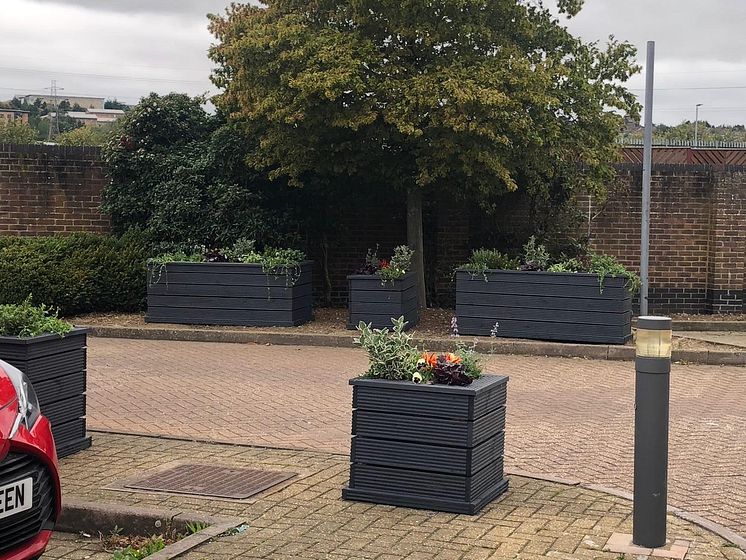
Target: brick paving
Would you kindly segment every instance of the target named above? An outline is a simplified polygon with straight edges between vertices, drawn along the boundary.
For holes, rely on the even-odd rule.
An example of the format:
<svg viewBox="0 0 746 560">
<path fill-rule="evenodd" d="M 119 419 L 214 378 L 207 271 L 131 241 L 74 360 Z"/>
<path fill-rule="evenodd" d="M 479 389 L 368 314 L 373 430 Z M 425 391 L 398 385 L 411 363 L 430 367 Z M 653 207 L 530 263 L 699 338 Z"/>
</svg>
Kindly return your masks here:
<svg viewBox="0 0 746 560">
<path fill-rule="evenodd" d="M 366 369 L 365 353 L 352 349 L 91 338 L 89 342 L 89 427 L 106 430 L 343 453 L 349 452 L 351 390 L 346 381 Z M 632 469 L 634 376 L 632 363 L 573 359 L 509 356 L 487 357 L 487 370 L 510 375 L 508 424 L 506 431 L 506 467 L 631 491 Z M 669 490 L 669 503 L 746 534 L 746 368 L 674 365 L 672 376 Z"/>
<path fill-rule="evenodd" d="M 342 501 L 340 495 L 348 476 L 348 463 L 344 456 L 315 451 L 295 451 L 200 443 L 131 436 L 95 434 L 93 448 L 62 461 L 61 468 L 64 494 L 84 500 L 233 516 L 243 520 L 249 525 L 243 533 L 219 537 L 180 557 L 189 560 L 226 560 L 235 558 L 296 559 L 373 559 L 377 560 L 478 559 L 618 559 L 620 555 L 601 551 L 612 532 L 631 532 L 631 503 L 623 499 L 582 488 L 512 476 L 511 488 L 504 498 L 491 504 L 475 517 Z M 265 493 L 253 501 L 224 501 L 164 494 L 140 493 L 105 489 L 128 477 L 184 460 L 204 463 L 299 472 L 299 477 L 279 491 Z M 710 532 L 670 515 L 668 538 L 689 540 L 692 544 L 689 560 L 719 559 L 742 560 L 746 555 Z M 57 536 L 43 558 L 103 558 L 90 540 L 68 535 Z"/>
</svg>

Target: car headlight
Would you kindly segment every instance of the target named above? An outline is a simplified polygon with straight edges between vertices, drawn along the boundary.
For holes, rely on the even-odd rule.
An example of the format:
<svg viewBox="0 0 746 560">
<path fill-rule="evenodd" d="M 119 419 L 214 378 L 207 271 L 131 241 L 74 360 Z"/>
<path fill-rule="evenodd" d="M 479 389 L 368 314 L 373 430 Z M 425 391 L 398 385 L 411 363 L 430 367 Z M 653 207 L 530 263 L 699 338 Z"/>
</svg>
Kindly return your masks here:
<svg viewBox="0 0 746 560">
<path fill-rule="evenodd" d="M 16 368 L 8 364 L 3 366 L 3 370 L 5 371 L 15 388 L 18 401 L 18 418 L 13 427 L 9 437 L 13 437 L 22 423 L 30 430 L 36 422 L 40 415 L 40 410 L 38 398 L 27 376 L 22 372 Z"/>
</svg>

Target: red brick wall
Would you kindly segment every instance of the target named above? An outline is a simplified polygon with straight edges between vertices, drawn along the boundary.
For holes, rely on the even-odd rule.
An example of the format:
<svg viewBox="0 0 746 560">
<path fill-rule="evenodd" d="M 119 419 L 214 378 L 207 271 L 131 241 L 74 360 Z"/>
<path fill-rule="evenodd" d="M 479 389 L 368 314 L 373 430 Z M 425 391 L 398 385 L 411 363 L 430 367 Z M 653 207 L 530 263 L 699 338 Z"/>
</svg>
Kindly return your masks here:
<svg viewBox="0 0 746 560">
<path fill-rule="evenodd" d="M 721 166 L 656 165 L 653 172 L 650 279 L 650 302 L 652 312 L 735 312 L 744 310 L 746 280 L 746 168 Z M 106 182 L 98 148 L 0 145 L 0 235 L 41 235 L 79 231 L 108 232 L 109 222 L 99 211 L 101 192 Z M 502 211 L 490 218 L 475 219 L 481 213 L 468 205 L 430 198 L 425 208 L 425 252 L 429 301 L 446 305 L 453 301 L 452 275 L 454 267 L 467 259 L 471 247 L 497 245 L 500 250 L 513 249 L 531 228 L 521 195 L 514 193 L 501 202 Z M 355 209 L 335 214 L 334 237 L 314 242 L 310 255 L 316 263 L 317 300 L 337 304 L 346 303 L 346 276 L 360 266 L 367 249 L 379 245 L 379 256 L 389 255 L 395 245 L 405 242 L 406 232 L 403 196 L 369 199 L 355 193 Z M 639 264 L 641 165 L 627 164 L 620 166 L 620 180 L 604 206 L 593 202 L 589 210 L 587 197 L 579 199 L 580 210 L 587 215 L 582 234 L 589 233 L 592 248 L 615 256 L 635 270 Z M 328 278 L 323 276 L 323 261 L 327 263 Z"/>
<path fill-rule="evenodd" d="M 33 145 L 29 146 L 0 145 L 0 234 L 25 235 L 66 234 L 83 231 L 94 232 L 108 232 L 109 220 L 99 212 L 102 190 L 106 182 L 99 149 L 92 148 Z"/>
<path fill-rule="evenodd" d="M 746 257 L 746 173 L 738 168 L 716 170 L 705 166 L 655 165 L 651 182 L 650 279 L 649 303 L 651 311 L 668 313 L 683 312 L 741 312 L 744 305 L 744 261 Z M 640 250 L 641 188 L 641 165 L 620 167 L 620 187 L 611 193 L 605 205 L 593 204 L 590 211 L 590 244 L 595 250 L 613 255 L 629 267 L 638 269 Z M 587 197 L 581 203 L 581 208 L 587 209 Z"/>
</svg>

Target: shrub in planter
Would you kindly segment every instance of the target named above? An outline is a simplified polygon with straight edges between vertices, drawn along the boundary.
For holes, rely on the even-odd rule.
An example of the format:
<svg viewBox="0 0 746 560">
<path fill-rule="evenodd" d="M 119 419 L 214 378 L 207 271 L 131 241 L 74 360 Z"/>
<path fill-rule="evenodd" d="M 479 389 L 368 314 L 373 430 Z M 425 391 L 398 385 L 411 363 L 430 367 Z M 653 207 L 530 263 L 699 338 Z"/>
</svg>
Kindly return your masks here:
<svg viewBox="0 0 746 560">
<path fill-rule="evenodd" d="M 225 250 L 210 250 L 202 248 L 165 254 L 148 262 L 148 305 L 146 321 L 166 323 L 235 325 L 244 326 L 295 326 L 312 320 L 312 263 L 298 250 L 266 248 L 259 253 L 250 240 L 240 240 L 232 247 Z"/>
<path fill-rule="evenodd" d="M 356 340 L 368 353 L 371 365 L 364 375 L 349 382 L 353 387 L 353 414 L 350 480 L 342 495 L 345 499 L 436 510 L 447 512 L 474 514 L 492 500 L 507 490 L 508 484 L 503 471 L 505 409 L 508 377 L 484 375 L 474 349 L 461 346 L 451 354 L 420 353 L 404 330 L 404 318 L 393 320 L 393 330 L 375 329 L 363 323 L 358 326 L 359 336 Z"/>
<path fill-rule="evenodd" d="M 45 306 L 34 306 L 27 300 L 18 305 L 12 304 L 0 305 L 0 359 L 16 367 L 27 375 L 33 386 L 39 401 L 41 411 L 51 423 L 58 456 L 63 457 L 89 447 L 91 440 L 86 435 L 86 330 L 74 328 L 60 319 Z"/>
<path fill-rule="evenodd" d="M 456 316 L 460 334 L 568 341 L 623 344 L 631 338 L 632 296 L 639 288 L 640 278 L 611 257 L 590 252 L 575 258 L 561 257 L 553 261 L 545 247 L 532 238 L 525 246 L 522 262 L 508 258 L 495 251 L 483 250 L 475 251 L 469 262 L 456 270 Z"/>
<path fill-rule="evenodd" d="M 375 328 L 386 328 L 391 325 L 391 319 L 403 316 L 406 322 L 406 328 L 412 328 L 419 320 L 419 311 L 416 275 L 410 271 L 413 252 L 407 245 L 396 247 L 390 260 L 379 259 L 377 252 L 369 250 L 364 266 L 353 275 L 348 275 L 348 328 L 353 329 L 361 322 L 368 323 Z"/>
</svg>

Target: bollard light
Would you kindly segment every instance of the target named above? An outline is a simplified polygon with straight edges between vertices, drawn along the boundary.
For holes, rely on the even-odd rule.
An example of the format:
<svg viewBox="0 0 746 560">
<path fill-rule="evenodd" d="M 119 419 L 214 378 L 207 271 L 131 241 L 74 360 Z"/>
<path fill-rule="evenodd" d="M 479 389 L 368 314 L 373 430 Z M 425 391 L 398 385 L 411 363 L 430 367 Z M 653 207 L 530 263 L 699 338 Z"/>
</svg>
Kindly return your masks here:
<svg viewBox="0 0 746 560">
<path fill-rule="evenodd" d="M 649 317 L 639 317 L 635 340 L 636 350 L 636 356 L 646 358 L 671 358 L 672 340 L 671 322 L 670 318 L 664 317 L 647 316 Z"/>
<path fill-rule="evenodd" d="M 666 540 L 667 484 L 669 413 L 669 396 L 672 340 L 671 319 L 667 317 L 644 316 L 638 318 L 636 337 L 636 361 L 634 479 L 633 526 L 633 544 L 647 548 L 655 548 L 663 546 Z"/>
</svg>

